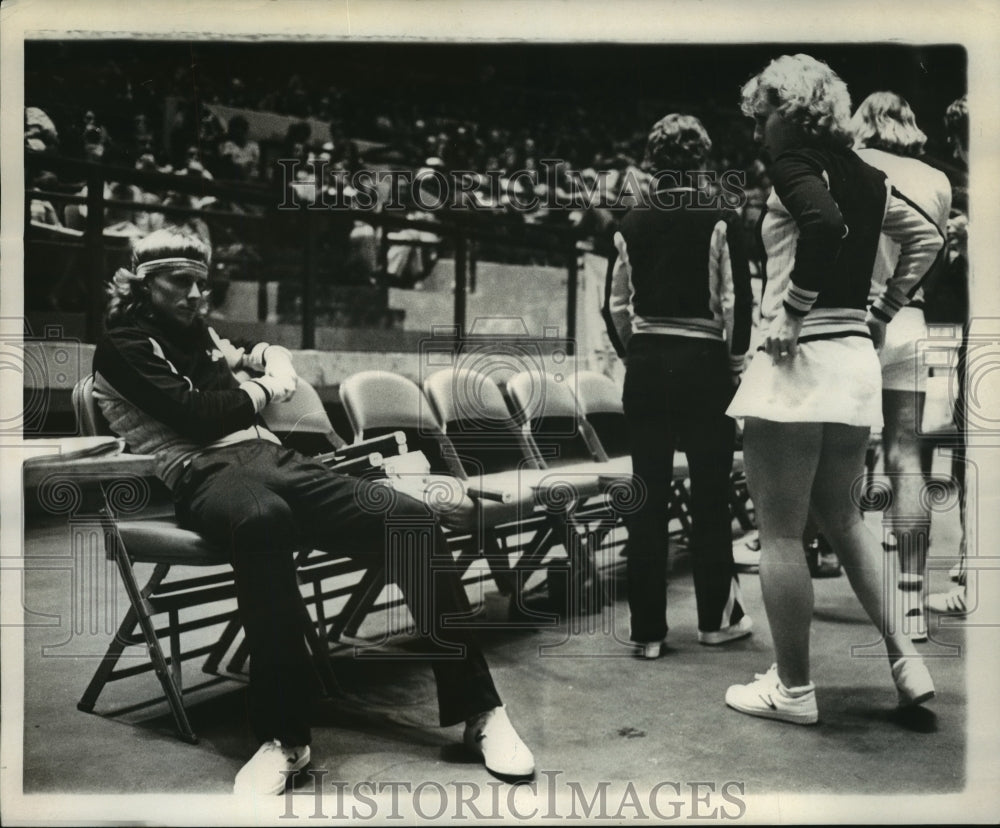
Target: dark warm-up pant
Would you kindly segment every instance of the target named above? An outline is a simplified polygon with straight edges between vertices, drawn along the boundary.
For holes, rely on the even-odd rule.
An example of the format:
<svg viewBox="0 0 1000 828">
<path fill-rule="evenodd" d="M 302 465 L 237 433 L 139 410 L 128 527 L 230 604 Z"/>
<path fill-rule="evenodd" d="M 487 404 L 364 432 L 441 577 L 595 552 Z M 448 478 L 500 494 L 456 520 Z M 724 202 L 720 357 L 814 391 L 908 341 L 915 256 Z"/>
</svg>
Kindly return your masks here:
<svg viewBox="0 0 1000 828">
<path fill-rule="evenodd" d="M 634 473 L 646 488 L 645 504 L 628 518 L 627 583 L 631 620 L 631 638 L 639 643 L 663 640 L 667 632 L 666 608 L 669 507 L 675 447 L 685 451 L 690 471 L 691 523 L 690 543 L 700 631 L 714 631 L 737 621 L 745 614 L 736 600 L 726 613 L 737 574 L 733 560 L 729 500 L 736 423 L 724 413 L 733 394 L 724 343 L 681 337 L 637 333 L 629 342 L 623 400 L 631 447 Z"/>
<path fill-rule="evenodd" d="M 293 553 L 305 546 L 371 560 L 373 566 L 384 562 L 402 591 L 414 618 L 427 634 L 423 641 L 437 681 L 441 725 L 455 724 L 500 704 L 485 658 L 469 632 L 441 625 L 441 617 L 470 611 L 458 574 L 444 563 L 451 562 L 441 530 L 422 503 L 398 493 L 385 491 L 379 484 L 333 473 L 316 461 L 267 441 L 251 441 L 206 452 L 189 465 L 175 491 L 180 519 L 230 551 L 235 572 L 238 607 L 250 650 L 249 706 L 252 727 L 259 740 L 278 739 L 289 745 L 309 744 L 309 698 L 312 674 L 302 626 L 302 599 L 296 577 Z"/>
</svg>

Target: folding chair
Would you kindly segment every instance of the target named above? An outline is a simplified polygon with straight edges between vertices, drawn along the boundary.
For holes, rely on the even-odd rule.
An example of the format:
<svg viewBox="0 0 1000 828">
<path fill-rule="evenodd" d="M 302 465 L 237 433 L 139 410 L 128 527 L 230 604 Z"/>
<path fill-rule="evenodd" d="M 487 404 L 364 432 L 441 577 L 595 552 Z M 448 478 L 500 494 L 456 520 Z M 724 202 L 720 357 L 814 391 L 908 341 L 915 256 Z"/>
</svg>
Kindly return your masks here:
<svg viewBox="0 0 1000 828">
<path fill-rule="evenodd" d="M 512 480 L 493 478 L 486 480 L 471 477 L 419 386 L 407 378 L 395 373 L 382 371 L 363 371 L 350 376 L 340 386 L 341 399 L 356 440 L 368 440 L 391 431 L 397 431 L 405 435 L 407 446 L 421 453 L 426 460 L 426 474 L 416 473 L 412 484 L 402 488 L 420 499 L 425 488 L 445 479 L 457 482 L 458 490 L 470 498 L 471 508 L 441 512 L 442 524 L 448 531 L 449 544 L 457 551 L 456 568 L 463 574 L 481 554 L 490 566 L 493 577 L 502 593 L 509 594 L 512 590 L 505 556 L 500 555 L 496 545 L 495 526 L 515 521 L 520 510 Z M 427 505 L 436 508 L 432 499 Z"/>
<path fill-rule="evenodd" d="M 522 603 L 523 587 L 531 573 L 542 569 L 548 553 L 561 544 L 572 561 L 587 557 L 575 530 L 568 522 L 568 513 L 580 492 L 581 479 L 548 469 L 529 432 L 521 428 L 509 409 L 500 389 L 490 376 L 473 370 L 460 368 L 438 371 L 425 380 L 424 389 L 467 474 L 483 486 L 514 492 L 513 513 L 488 516 L 490 553 L 509 563 L 511 554 L 518 554 L 510 582 L 517 609 L 530 616 Z M 597 493 L 599 472 L 591 468 L 582 483 L 590 493 Z M 578 571 L 589 572 L 587 565 L 580 565 Z"/>
<path fill-rule="evenodd" d="M 611 378 L 595 371 L 578 371 L 576 377 L 576 396 L 581 415 L 589 424 L 610 462 L 622 470 L 631 470 L 631 451 L 622 403 L 622 391 L 619 385 Z"/>
<path fill-rule="evenodd" d="M 609 462 L 618 473 L 631 472 L 631 448 L 628 436 L 628 428 L 623 409 L 621 388 L 612 378 L 594 371 L 580 371 L 577 375 L 576 393 L 581 415 L 590 425 L 609 458 Z M 681 453 L 674 452 L 674 478 L 672 482 L 670 502 L 667 507 L 670 518 L 678 521 L 681 537 L 687 537 L 690 532 L 690 496 L 686 482 L 690 475 L 685 459 Z"/>
<path fill-rule="evenodd" d="M 62 465 L 79 481 L 99 482 L 104 504 L 100 517 L 107 558 L 114 561 L 129 601 L 129 609 L 78 704 L 78 709 L 90 713 L 107 683 L 154 671 L 166 696 L 179 736 L 192 744 L 198 742 L 184 707 L 181 666 L 184 661 L 207 655 L 204 670 L 212 674 L 241 629 L 237 613 L 231 606 L 236 594 L 233 572 L 226 552 L 203 538 L 199 533 L 181 527 L 174 517 L 121 516 L 116 505 L 115 485 L 125 480 L 154 478 L 154 458 L 140 455 L 123 455 L 94 461 L 71 461 L 73 465 Z M 110 434 L 93 400 L 93 376 L 86 376 L 74 386 L 72 400 L 83 435 Z M 329 650 L 321 629 L 318 633 L 304 601 L 302 607 L 303 633 L 309 645 L 322 687 L 332 693 L 337 686 L 329 664 Z M 181 646 L 181 634 L 222 624 L 226 625 L 216 642 L 185 651 Z M 354 585 L 336 591 L 339 596 L 350 596 L 341 614 L 342 626 L 361 623 L 356 617 L 367 608 Z M 353 561 L 327 559 L 309 575 L 314 581 L 358 571 Z M 126 647 L 144 643 L 150 661 L 126 668 L 117 667 Z M 173 566 L 197 567 L 200 574 L 168 579 Z M 135 567 L 152 564 L 152 573 L 141 587 Z M 194 619 L 182 620 L 179 613 L 197 607 L 202 609 Z M 230 608 L 205 613 L 204 607 L 228 601 Z M 153 618 L 166 613 L 167 624 L 157 627 Z M 169 655 L 164 654 L 163 639 L 169 643 Z"/>
</svg>

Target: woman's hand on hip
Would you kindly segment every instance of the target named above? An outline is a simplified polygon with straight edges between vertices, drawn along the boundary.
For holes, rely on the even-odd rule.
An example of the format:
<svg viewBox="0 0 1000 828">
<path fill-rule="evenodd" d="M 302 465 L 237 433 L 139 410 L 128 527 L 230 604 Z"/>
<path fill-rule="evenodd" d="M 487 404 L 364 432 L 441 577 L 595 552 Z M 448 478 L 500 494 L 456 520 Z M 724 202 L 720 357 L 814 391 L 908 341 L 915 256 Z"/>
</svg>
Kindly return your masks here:
<svg viewBox="0 0 1000 828">
<path fill-rule="evenodd" d="M 886 335 L 886 323 L 873 315 L 869 312 L 866 321 L 873 343 L 875 350 L 880 351 L 884 344 Z"/>
<path fill-rule="evenodd" d="M 776 361 L 783 361 L 795 356 L 797 350 L 797 342 L 802 326 L 802 317 L 789 313 L 783 306 L 771 322 L 763 343 L 765 351 Z"/>
</svg>

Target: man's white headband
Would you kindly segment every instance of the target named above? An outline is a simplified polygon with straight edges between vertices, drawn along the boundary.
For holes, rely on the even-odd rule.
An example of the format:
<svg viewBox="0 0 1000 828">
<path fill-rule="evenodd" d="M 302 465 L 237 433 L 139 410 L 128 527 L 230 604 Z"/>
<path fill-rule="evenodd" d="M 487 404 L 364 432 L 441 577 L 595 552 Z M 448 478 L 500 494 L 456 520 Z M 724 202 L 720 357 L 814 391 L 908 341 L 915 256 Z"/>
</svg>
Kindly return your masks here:
<svg viewBox="0 0 1000 828">
<path fill-rule="evenodd" d="M 149 276 L 155 276 L 165 272 L 174 272 L 178 270 L 192 270 L 203 276 L 207 276 L 209 271 L 208 265 L 204 262 L 184 257 L 174 257 L 151 260 L 141 263 L 136 268 L 136 275 L 143 279 Z"/>
</svg>

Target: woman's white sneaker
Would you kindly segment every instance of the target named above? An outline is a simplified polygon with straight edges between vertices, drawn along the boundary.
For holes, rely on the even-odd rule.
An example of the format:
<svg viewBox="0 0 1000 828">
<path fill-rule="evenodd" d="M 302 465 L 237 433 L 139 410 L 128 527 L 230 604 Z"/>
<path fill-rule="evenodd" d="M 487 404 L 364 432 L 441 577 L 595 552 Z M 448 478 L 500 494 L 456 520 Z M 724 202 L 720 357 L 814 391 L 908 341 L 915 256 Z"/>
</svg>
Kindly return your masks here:
<svg viewBox="0 0 1000 828">
<path fill-rule="evenodd" d="M 234 793 L 240 795 L 277 795 L 284 791 L 288 781 L 295 772 L 305 767 L 310 762 L 311 752 L 309 746 L 293 747 L 284 747 L 278 739 L 263 743 L 256 753 L 237 774 L 234 785 Z"/>
<path fill-rule="evenodd" d="M 898 691 L 899 703 L 901 707 L 908 707 L 922 704 L 934 697 L 935 691 L 932 679 L 922 659 L 918 657 L 910 657 L 899 658 L 892 666 L 891 670 L 893 679 Z"/>
<path fill-rule="evenodd" d="M 773 665 L 765 674 L 757 674 L 754 681 L 745 685 L 733 685 L 728 688 L 725 697 L 726 704 L 736 710 L 750 715 L 805 725 L 813 724 L 818 721 L 818 711 L 813 683 L 797 688 L 786 688 L 777 676 L 777 665 Z"/>
</svg>

